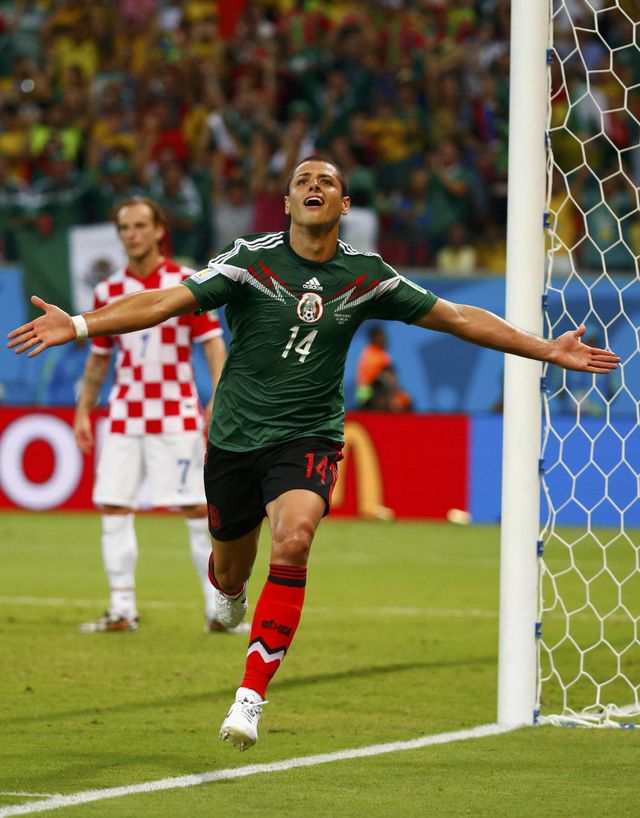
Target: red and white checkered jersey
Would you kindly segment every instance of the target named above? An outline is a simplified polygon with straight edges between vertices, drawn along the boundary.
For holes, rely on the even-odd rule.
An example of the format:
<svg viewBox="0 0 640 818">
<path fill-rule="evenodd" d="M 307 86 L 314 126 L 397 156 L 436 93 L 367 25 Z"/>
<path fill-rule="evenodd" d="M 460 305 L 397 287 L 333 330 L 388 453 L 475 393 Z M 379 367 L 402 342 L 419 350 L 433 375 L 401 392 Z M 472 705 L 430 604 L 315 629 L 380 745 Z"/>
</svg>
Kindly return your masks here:
<svg viewBox="0 0 640 818">
<path fill-rule="evenodd" d="M 200 431 L 203 427 L 203 415 L 196 388 L 191 361 L 192 344 L 223 334 L 219 321 L 211 314 L 189 314 L 169 319 L 158 326 L 118 336 L 92 338 L 92 352 L 107 355 L 117 348 L 114 384 L 109 397 L 110 432 L 132 435 L 180 433 L 184 431 Z M 194 272 L 165 258 L 158 267 L 144 279 L 139 278 L 128 269 L 119 271 L 98 284 L 94 291 L 94 308 L 99 308 L 126 295 L 146 290 L 177 286 Z"/>
</svg>

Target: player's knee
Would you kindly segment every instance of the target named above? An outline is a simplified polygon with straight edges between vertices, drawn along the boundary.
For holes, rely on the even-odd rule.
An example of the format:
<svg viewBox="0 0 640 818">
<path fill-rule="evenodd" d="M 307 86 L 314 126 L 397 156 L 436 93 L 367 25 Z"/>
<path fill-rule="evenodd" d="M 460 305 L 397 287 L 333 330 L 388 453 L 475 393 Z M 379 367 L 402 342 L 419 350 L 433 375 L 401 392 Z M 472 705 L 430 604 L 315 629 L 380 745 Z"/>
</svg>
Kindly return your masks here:
<svg viewBox="0 0 640 818">
<path fill-rule="evenodd" d="M 309 555 L 313 537 L 313 529 L 309 526 L 302 525 L 293 530 L 281 532 L 276 531 L 272 541 L 272 560 L 286 564 L 300 566 L 306 565 Z"/>
</svg>

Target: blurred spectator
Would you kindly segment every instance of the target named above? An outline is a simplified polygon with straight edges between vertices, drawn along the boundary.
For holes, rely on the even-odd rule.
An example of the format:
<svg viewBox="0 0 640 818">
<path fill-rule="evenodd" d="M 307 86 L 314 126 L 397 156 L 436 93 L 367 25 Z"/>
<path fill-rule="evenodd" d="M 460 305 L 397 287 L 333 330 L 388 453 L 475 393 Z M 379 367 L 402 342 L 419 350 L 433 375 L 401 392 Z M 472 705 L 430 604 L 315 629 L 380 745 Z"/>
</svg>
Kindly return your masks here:
<svg viewBox="0 0 640 818">
<path fill-rule="evenodd" d="M 36 217 L 38 228 L 42 235 L 46 235 L 53 230 L 68 229 L 75 225 L 84 223 L 87 219 L 87 205 L 88 186 L 86 180 L 70 160 L 63 153 L 53 150 L 48 154 L 46 168 L 40 177 L 31 186 L 30 209 Z"/>
<path fill-rule="evenodd" d="M 124 105 L 121 98 L 122 90 L 120 86 L 114 83 L 105 86 L 95 110 L 92 125 L 88 132 L 87 163 L 90 167 L 96 167 L 108 161 L 116 151 L 124 151 L 131 156 L 136 148 L 134 132 L 133 114 Z"/>
<path fill-rule="evenodd" d="M 471 187 L 471 174 L 461 161 L 459 147 L 453 139 L 444 139 L 436 149 L 426 156 L 430 170 L 429 185 L 429 204 L 432 215 L 427 229 L 433 251 L 437 252 L 445 243 L 450 230 L 455 224 L 466 223 L 471 213 L 470 191 Z"/>
<path fill-rule="evenodd" d="M 254 86 L 247 77 L 238 81 L 233 91 L 233 96 L 228 101 L 225 96 L 216 76 L 207 75 L 210 82 L 209 93 L 215 106 L 208 116 L 207 122 L 217 147 L 222 153 L 227 165 L 247 165 L 252 143 L 253 137 L 264 128 L 265 120 L 269 113 L 271 101 L 268 94 L 263 95 L 260 89 Z"/>
<path fill-rule="evenodd" d="M 280 171 L 269 165 L 269 159 L 272 153 L 273 139 L 271 135 L 263 132 L 256 133 L 252 142 L 251 160 L 252 172 L 250 178 L 250 195 L 253 202 L 253 212 L 249 232 L 262 232 L 281 231 L 287 228 L 288 218 L 284 211 L 283 201 L 286 179 L 293 166 L 290 162 Z"/>
<path fill-rule="evenodd" d="M 225 187 L 220 190 L 214 204 L 213 215 L 213 231 L 215 252 L 219 252 L 224 247 L 233 242 L 238 235 L 244 235 L 251 232 L 254 216 L 253 205 L 249 199 L 247 185 L 241 177 L 230 180 Z M 279 210 L 284 210 L 283 197 L 281 194 L 280 199 Z"/>
<path fill-rule="evenodd" d="M 202 206 L 199 194 L 194 181 L 185 173 L 182 163 L 176 158 L 167 158 L 162 164 L 158 175 L 153 178 L 149 186 L 151 195 L 161 206 L 166 216 L 170 237 L 172 255 L 182 263 L 197 266 L 199 262 L 197 257 L 199 248 L 198 235 L 203 219 Z"/>
<path fill-rule="evenodd" d="M 314 106 L 319 118 L 318 133 L 318 148 L 326 149 L 334 138 L 345 133 L 347 129 L 349 120 L 356 107 L 356 98 L 354 89 L 350 86 L 349 79 L 344 72 L 337 70 L 332 70 L 322 84 L 318 83 L 313 90 L 314 96 Z"/>
<path fill-rule="evenodd" d="M 471 113 L 468 96 L 463 92 L 459 77 L 452 72 L 447 72 L 438 77 L 436 82 L 430 83 L 431 92 L 430 97 L 431 106 L 429 130 L 431 144 L 437 144 L 447 140 L 454 139 L 469 128 L 471 117 Z"/>
<path fill-rule="evenodd" d="M 23 171 L 21 175 L 26 176 L 24 164 L 27 160 L 29 155 L 29 138 L 23 112 L 17 102 L 5 101 L 0 110 L 0 153 L 18 164 L 23 164 Z"/>
<path fill-rule="evenodd" d="M 637 212 L 637 192 L 622 173 L 614 173 L 603 181 L 600 185 L 595 184 L 592 176 L 585 177 L 579 196 L 583 208 L 587 238 L 581 245 L 579 251 L 582 264 L 599 274 L 605 266 L 607 270 L 624 272 L 637 275 L 637 262 L 630 249 L 629 228 L 632 213 Z"/>
<path fill-rule="evenodd" d="M 38 2 L 34 0 L 15 0 L 15 2 L 3 4 L 2 13 L 6 20 L 10 44 L 10 53 L 12 57 L 21 57 L 30 62 L 40 62 L 42 56 L 43 42 L 42 32 L 47 20 L 47 15 L 51 13 L 50 4 Z"/>
<path fill-rule="evenodd" d="M 577 244 L 582 223 L 582 217 L 571 194 L 571 186 L 576 190 L 583 184 L 580 180 L 580 175 L 575 176 L 570 179 L 561 174 L 556 167 L 553 174 L 551 194 L 549 202 L 549 208 L 551 232 L 547 231 L 547 251 L 553 247 L 554 254 L 553 258 L 554 272 L 559 273 L 569 273 L 571 269 L 571 254 Z M 553 246 L 549 241 L 553 235 Z"/>
<path fill-rule="evenodd" d="M 441 274 L 452 276 L 472 276 L 477 266 L 477 250 L 469 243 L 466 227 L 461 224 L 456 224 L 449 231 L 447 243 L 438 252 L 436 256 L 436 267 Z"/>
<path fill-rule="evenodd" d="M 363 166 L 370 167 L 376 164 L 378 159 L 378 153 L 376 145 L 369 133 L 368 124 L 368 118 L 364 111 L 360 110 L 355 112 L 351 117 L 348 126 L 347 136 L 350 149 L 357 163 Z"/>
<path fill-rule="evenodd" d="M 20 213 L 20 205 L 26 194 L 27 190 L 26 184 L 14 174 L 12 164 L 7 156 L 0 152 L 0 263 L 4 261 L 14 261 L 18 258 L 14 232 L 18 217 Z"/>
<path fill-rule="evenodd" d="M 137 181 L 135 170 L 127 154 L 123 151 L 114 151 L 112 157 L 105 162 L 103 167 L 97 174 L 90 191 L 90 209 L 92 220 L 98 223 L 112 220 L 114 210 L 119 202 L 136 196 L 146 196 L 146 191 Z"/>
<path fill-rule="evenodd" d="M 77 168 L 84 146 L 83 123 L 77 123 L 71 119 L 64 103 L 50 99 L 43 101 L 40 105 L 42 116 L 31 125 L 29 136 L 29 148 L 31 156 L 34 177 L 48 173 L 48 156 L 51 151 L 62 153 L 65 159 Z"/>
<path fill-rule="evenodd" d="M 431 203 L 430 174 L 426 168 L 418 167 L 412 171 L 406 191 L 389 199 L 391 212 L 385 219 L 388 224 L 383 252 L 389 263 L 402 266 L 428 264 L 430 249 L 429 238 L 434 232 L 434 223 L 437 218 Z"/>
<path fill-rule="evenodd" d="M 387 341 L 384 329 L 378 325 L 373 325 L 368 332 L 369 342 L 359 355 L 356 378 L 356 402 L 358 406 L 364 407 L 372 397 L 373 391 L 373 385 L 384 368 L 390 367 L 392 362 L 391 357 L 386 348 Z"/>
<path fill-rule="evenodd" d="M 374 115 L 368 120 L 367 132 L 373 143 L 378 162 L 379 183 L 383 190 L 397 189 L 406 183 L 409 172 L 409 165 L 412 155 L 412 145 L 417 136 L 416 123 L 410 120 L 406 120 L 389 99 L 381 98 L 375 105 Z"/>
<path fill-rule="evenodd" d="M 53 26 L 52 59 L 54 76 L 60 80 L 71 66 L 77 66 L 85 78 L 89 81 L 98 69 L 100 57 L 98 45 L 94 38 L 87 18 L 77 3 L 76 10 L 71 3 L 66 9 L 59 9 L 60 18 L 59 24 Z M 62 11 L 69 12 L 63 21 L 62 17 Z"/>
<path fill-rule="evenodd" d="M 498 275 L 504 275 L 506 270 L 506 227 L 489 221 L 484 231 L 476 246 L 477 250 L 477 262 L 478 266 L 482 271 Z"/>
<path fill-rule="evenodd" d="M 381 370 L 371 387 L 371 395 L 365 404 L 364 408 L 374 411 L 397 412 L 411 411 L 413 407 L 413 401 L 410 395 L 400 387 L 396 372 L 393 366 L 389 365 Z"/>
<path fill-rule="evenodd" d="M 292 167 L 307 156 L 314 154 L 316 143 L 311 123 L 311 109 L 308 103 L 301 101 L 295 101 L 289 108 L 289 116 L 287 125 L 282 136 L 280 149 L 275 152 L 269 165 L 275 170 L 281 173 L 287 165 Z"/>
<path fill-rule="evenodd" d="M 349 192 L 351 201 L 348 215 L 342 220 L 340 238 L 360 252 L 378 253 L 379 219 L 378 214 L 373 205 L 373 198 L 375 182 L 372 175 L 361 173 L 350 183 Z"/>
<path fill-rule="evenodd" d="M 259 168 L 253 174 L 251 180 L 251 191 L 253 202 L 253 209 L 251 223 L 249 232 L 272 232 L 286 230 L 288 219 L 284 211 L 283 200 L 285 185 L 283 175 L 273 168 Z M 228 227 L 224 227 L 223 232 L 228 234 Z"/>
<path fill-rule="evenodd" d="M 180 163 L 186 164 L 189 158 L 189 148 L 184 134 L 181 127 L 180 112 L 177 108 L 175 103 L 172 105 L 169 99 L 157 98 L 150 103 L 144 112 L 140 132 L 142 139 L 140 149 L 151 167 L 157 167 L 162 158 L 170 152 Z"/>
</svg>

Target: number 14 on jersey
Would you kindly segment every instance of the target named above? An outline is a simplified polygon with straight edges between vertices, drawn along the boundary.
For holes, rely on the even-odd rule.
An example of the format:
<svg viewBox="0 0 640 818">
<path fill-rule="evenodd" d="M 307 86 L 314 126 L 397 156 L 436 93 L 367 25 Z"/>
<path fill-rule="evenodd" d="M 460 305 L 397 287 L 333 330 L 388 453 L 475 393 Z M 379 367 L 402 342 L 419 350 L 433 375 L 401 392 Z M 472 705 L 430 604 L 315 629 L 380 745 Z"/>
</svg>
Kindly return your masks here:
<svg viewBox="0 0 640 818">
<path fill-rule="evenodd" d="M 287 358 L 292 348 L 299 356 L 299 362 L 303 364 L 310 352 L 312 344 L 318 333 L 316 329 L 312 330 L 302 337 L 294 348 L 294 344 L 298 338 L 300 326 L 294 326 L 290 328 L 291 334 L 285 347 L 282 353 L 282 358 Z"/>
</svg>

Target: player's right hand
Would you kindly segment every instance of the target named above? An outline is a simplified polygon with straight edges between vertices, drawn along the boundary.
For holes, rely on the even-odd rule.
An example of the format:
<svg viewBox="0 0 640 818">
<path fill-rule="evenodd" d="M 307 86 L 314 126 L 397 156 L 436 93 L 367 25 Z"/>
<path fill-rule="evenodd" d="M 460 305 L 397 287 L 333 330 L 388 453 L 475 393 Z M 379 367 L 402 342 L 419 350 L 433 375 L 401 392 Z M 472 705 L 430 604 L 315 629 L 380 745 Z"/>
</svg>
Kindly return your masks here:
<svg viewBox="0 0 640 818">
<path fill-rule="evenodd" d="M 74 432 L 77 445 L 83 454 L 88 454 L 94 446 L 94 438 L 89 414 L 77 412 L 74 421 Z"/>
<path fill-rule="evenodd" d="M 49 304 L 39 297 L 34 295 L 30 299 L 34 305 L 44 311 L 44 315 L 13 330 L 7 336 L 10 340 L 7 346 L 14 349 L 17 355 L 29 349 L 28 357 L 33 357 L 48 348 L 66 343 L 76 338 L 76 331 L 70 315 L 53 304 Z"/>
</svg>

